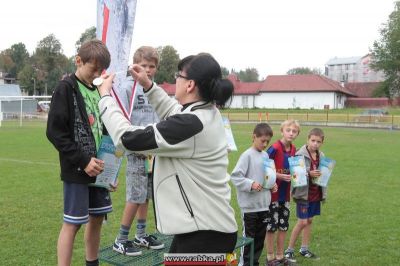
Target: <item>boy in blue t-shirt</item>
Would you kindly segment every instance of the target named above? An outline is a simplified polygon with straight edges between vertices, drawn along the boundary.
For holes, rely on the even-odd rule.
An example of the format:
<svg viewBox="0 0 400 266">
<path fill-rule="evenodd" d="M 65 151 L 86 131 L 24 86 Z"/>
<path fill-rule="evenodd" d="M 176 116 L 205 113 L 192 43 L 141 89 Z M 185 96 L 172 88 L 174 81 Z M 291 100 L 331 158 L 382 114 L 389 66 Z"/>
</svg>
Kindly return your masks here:
<svg viewBox="0 0 400 266">
<path fill-rule="evenodd" d="M 296 149 L 293 142 L 300 132 L 300 126 L 296 120 L 286 120 L 281 125 L 281 130 L 282 138 L 274 143 L 267 151 L 270 158 L 274 160 L 277 173 L 276 175 L 278 191 L 273 193 L 269 210 L 270 210 L 271 216 L 268 221 L 266 242 L 267 244 L 267 260 L 270 265 L 286 263 L 286 259 L 284 256 L 284 241 L 289 227 L 290 205 L 290 189 L 291 175 L 290 175 L 288 158 L 295 155 Z M 276 239 L 276 257 L 274 253 L 274 240 L 276 231 L 278 231 Z"/>
</svg>

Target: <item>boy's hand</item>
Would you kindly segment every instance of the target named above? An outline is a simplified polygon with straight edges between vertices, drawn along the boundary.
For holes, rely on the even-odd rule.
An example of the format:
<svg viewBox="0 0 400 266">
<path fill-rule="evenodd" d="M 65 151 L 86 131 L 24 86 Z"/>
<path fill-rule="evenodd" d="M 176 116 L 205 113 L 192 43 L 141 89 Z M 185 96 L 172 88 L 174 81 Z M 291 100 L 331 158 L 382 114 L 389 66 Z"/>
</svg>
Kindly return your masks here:
<svg viewBox="0 0 400 266">
<path fill-rule="evenodd" d="M 96 158 L 94 157 L 92 157 L 89 163 L 84 170 L 90 177 L 93 177 L 99 175 L 104 169 L 104 161 Z"/>
<path fill-rule="evenodd" d="M 115 76 L 115 74 L 105 74 L 100 77 L 103 78 L 104 81 L 103 82 L 98 88 L 99 93 L 101 97 L 105 96 L 106 95 L 110 95 L 110 91 L 112 90 L 112 86 L 113 80 Z"/>
<path fill-rule="evenodd" d="M 115 184 L 111 184 L 110 182 L 109 186 L 110 185 L 109 191 L 111 192 L 115 192 L 117 189 L 119 183 L 118 178 Z"/>
<path fill-rule="evenodd" d="M 140 85 L 144 88 L 145 91 L 150 89 L 153 83 L 149 78 L 145 69 L 141 66 L 137 64 L 133 64 L 131 68 L 130 67 L 130 72 L 133 78 L 138 81 Z"/>
<path fill-rule="evenodd" d="M 320 176 L 321 174 L 320 170 L 311 170 L 313 171 L 309 171 L 309 173 L 310 177 L 315 178 Z"/>
<path fill-rule="evenodd" d="M 271 188 L 271 192 L 275 193 L 276 192 L 278 191 L 278 187 L 276 183 L 275 183 L 273 187 Z"/>
<path fill-rule="evenodd" d="M 285 174 L 277 173 L 277 178 L 282 180 L 286 182 L 290 182 L 291 180 L 291 175 L 287 174 Z"/>
<path fill-rule="evenodd" d="M 252 183 L 251 189 L 255 191 L 261 191 L 263 188 L 261 184 L 255 181 Z"/>
</svg>

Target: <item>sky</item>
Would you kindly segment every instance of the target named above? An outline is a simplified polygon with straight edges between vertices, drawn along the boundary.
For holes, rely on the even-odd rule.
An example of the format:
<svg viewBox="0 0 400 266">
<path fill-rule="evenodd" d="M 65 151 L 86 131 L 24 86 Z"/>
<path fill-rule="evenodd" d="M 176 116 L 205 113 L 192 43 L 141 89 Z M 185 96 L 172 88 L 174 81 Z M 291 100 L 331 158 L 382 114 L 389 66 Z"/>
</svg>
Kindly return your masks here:
<svg viewBox="0 0 400 266">
<path fill-rule="evenodd" d="M 380 38 L 380 30 L 388 20 L 388 16 L 394 9 L 394 0 L 256 0 L 137 0 L 135 23 L 132 42 L 131 55 L 139 46 L 148 45 L 156 47 L 170 45 L 176 49 L 180 58 L 201 52 L 212 53 L 221 66 L 238 71 L 256 67 L 261 78 L 271 75 L 284 75 L 290 68 L 300 67 L 319 68 L 323 70 L 326 62 L 333 57 L 345 57 L 362 56 L 368 53 L 374 42 Z M 75 44 L 85 30 L 96 25 L 97 0 L 71 0 L 67 1 L 51 0 L 28 1 L 24 0 L 4 0 L 0 6 L 0 23 L 1 29 L 0 52 L 19 42 L 23 42 L 31 55 L 40 41 L 51 33 L 61 42 L 64 54 L 69 57 L 75 55 Z"/>
</svg>

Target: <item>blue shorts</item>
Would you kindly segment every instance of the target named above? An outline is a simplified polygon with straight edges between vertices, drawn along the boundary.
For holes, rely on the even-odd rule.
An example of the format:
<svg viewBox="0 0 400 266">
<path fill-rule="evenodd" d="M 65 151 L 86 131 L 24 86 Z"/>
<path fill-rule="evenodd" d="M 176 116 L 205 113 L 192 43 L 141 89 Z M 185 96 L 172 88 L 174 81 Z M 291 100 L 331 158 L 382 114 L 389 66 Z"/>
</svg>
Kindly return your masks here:
<svg viewBox="0 0 400 266">
<path fill-rule="evenodd" d="M 296 210 L 297 218 L 302 219 L 306 219 L 311 218 L 317 215 L 320 215 L 320 208 L 321 204 L 320 201 L 316 201 L 318 202 L 298 202 L 296 205 Z"/>
<path fill-rule="evenodd" d="M 64 215 L 63 219 L 65 223 L 75 224 L 79 225 L 88 223 L 89 219 L 89 215 L 100 216 L 104 215 L 112 211 L 112 207 L 110 195 L 108 190 L 104 188 L 88 186 L 88 184 L 78 184 L 74 183 L 64 182 L 63 184 L 64 196 Z"/>
</svg>

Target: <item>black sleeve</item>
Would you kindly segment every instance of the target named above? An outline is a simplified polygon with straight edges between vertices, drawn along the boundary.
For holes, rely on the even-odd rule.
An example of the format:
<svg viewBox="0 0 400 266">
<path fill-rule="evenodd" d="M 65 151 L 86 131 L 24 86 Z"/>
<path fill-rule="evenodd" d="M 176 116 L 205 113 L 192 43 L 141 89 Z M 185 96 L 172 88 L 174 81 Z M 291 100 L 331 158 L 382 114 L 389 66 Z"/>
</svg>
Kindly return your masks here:
<svg viewBox="0 0 400 266">
<path fill-rule="evenodd" d="M 91 158 L 80 150 L 77 144 L 74 140 L 70 126 L 72 124 L 70 120 L 72 120 L 70 108 L 74 108 L 68 104 L 71 96 L 67 94 L 69 88 L 66 82 L 61 81 L 55 90 L 52 97 L 51 104 L 48 116 L 46 135 L 49 140 L 59 152 L 73 164 L 78 165 L 83 169 L 87 166 Z"/>
<path fill-rule="evenodd" d="M 203 125 L 199 118 L 195 115 L 191 114 L 178 114 L 169 117 L 165 120 L 161 121 L 156 124 L 156 128 L 163 138 L 168 144 L 174 145 L 186 140 L 192 137 L 202 131 Z M 125 132 L 122 137 L 122 144 L 128 149 L 134 151 L 140 151 L 154 149 L 158 147 L 155 139 L 155 135 L 154 130 L 152 126 L 149 126 L 144 129 L 132 131 Z"/>
</svg>

